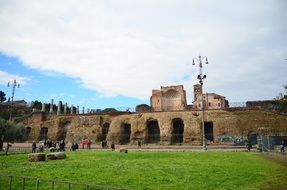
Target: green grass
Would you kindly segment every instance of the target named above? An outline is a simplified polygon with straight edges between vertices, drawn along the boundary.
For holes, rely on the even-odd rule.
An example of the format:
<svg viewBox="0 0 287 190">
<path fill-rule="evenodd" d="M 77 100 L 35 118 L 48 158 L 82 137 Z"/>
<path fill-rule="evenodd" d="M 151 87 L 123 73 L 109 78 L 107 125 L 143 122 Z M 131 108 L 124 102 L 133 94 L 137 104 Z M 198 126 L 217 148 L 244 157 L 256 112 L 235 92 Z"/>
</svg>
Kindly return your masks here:
<svg viewBox="0 0 287 190">
<path fill-rule="evenodd" d="M 260 189 L 287 189 L 287 171 L 285 167 L 279 164 L 264 158 L 259 153 L 235 152 L 203 152 L 199 153 L 195 152 L 131 152 L 124 154 L 118 152 L 94 151 L 89 152 L 67 152 L 67 159 L 63 160 L 56 160 L 41 162 L 28 162 L 26 154 L 22 154 L 6 156 L 0 156 L 0 174 L 6 175 L 27 176 L 70 181 L 74 182 L 94 184 L 131 189 L 174 189 L 178 190 L 183 189 L 223 189 L 251 190 Z M 4 189 L 2 185 L 4 183 L 0 176 L 0 189 Z"/>
</svg>

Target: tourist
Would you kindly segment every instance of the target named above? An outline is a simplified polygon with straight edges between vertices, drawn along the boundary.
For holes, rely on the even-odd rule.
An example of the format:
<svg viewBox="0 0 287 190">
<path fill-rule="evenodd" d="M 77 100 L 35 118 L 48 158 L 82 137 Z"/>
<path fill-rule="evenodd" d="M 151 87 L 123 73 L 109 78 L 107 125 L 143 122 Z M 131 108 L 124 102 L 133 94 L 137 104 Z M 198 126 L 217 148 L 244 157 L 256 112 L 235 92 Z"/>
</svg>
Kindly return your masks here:
<svg viewBox="0 0 287 190">
<path fill-rule="evenodd" d="M 284 153 L 285 144 L 283 140 L 280 146 L 280 152 L 283 153 Z"/>
<path fill-rule="evenodd" d="M 36 151 L 37 145 L 36 147 L 36 142 L 34 140 L 32 143 L 32 153 L 35 153 Z"/>
<path fill-rule="evenodd" d="M 60 151 L 65 151 L 65 144 L 64 140 L 61 140 L 59 143 L 59 147 Z"/>
<path fill-rule="evenodd" d="M 87 147 L 90 151 L 91 147 L 91 142 L 90 138 L 87 142 Z"/>
<path fill-rule="evenodd" d="M 251 143 L 249 141 L 246 146 L 246 147 L 248 151 L 249 153 L 252 147 Z"/>
<path fill-rule="evenodd" d="M 116 150 L 115 149 L 115 145 L 112 141 L 111 146 L 112 151 Z"/>
</svg>

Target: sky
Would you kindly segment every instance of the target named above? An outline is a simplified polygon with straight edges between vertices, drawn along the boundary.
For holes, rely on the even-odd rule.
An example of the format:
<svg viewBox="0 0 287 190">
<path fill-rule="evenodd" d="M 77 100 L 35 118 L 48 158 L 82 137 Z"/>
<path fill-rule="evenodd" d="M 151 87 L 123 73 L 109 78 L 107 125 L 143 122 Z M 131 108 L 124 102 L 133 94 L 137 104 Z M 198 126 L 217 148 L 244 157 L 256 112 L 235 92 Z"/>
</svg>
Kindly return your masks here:
<svg viewBox="0 0 287 190">
<path fill-rule="evenodd" d="M 208 76 L 204 81 L 204 92 L 216 93 L 226 97 L 229 102 L 242 102 L 256 100 L 269 100 L 275 98 L 280 93 L 284 93 L 283 85 L 287 83 L 287 0 L 242 0 L 238 1 L 220 0 L 159 0 L 155 1 L 111 0 L 0 0 L 0 90 L 6 93 L 7 98 L 12 95 L 12 88 L 6 84 L 15 80 L 20 83 L 20 88 L 16 88 L 14 100 L 24 99 L 28 102 L 36 100 L 49 103 L 51 98 L 56 102 L 61 101 L 73 105 L 92 109 L 115 108 L 133 108 L 139 104 L 150 104 L 150 97 L 153 89 L 160 89 L 161 86 L 184 85 L 187 95 L 187 100 L 190 105 L 193 100 L 193 85 L 198 83 L 197 76 L 199 72 L 198 64 L 192 66 L 193 60 L 200 56 L 208 58 L 209 64 L 203 64 L 203 73 Z"/>
</svg>

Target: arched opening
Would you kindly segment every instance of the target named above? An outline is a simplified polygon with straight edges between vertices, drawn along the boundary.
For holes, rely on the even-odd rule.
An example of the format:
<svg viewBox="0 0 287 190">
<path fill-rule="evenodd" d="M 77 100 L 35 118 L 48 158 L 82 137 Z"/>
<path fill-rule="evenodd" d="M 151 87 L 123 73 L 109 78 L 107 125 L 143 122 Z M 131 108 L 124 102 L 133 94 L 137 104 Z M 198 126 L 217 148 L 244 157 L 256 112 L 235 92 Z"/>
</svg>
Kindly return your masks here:
<svg viewBox="0 0 287 190">
<path fill-rule="evenodd" d="M 160 129 L 158 123 L 158 121 L 156 120 L 149 120 L 151 121 L 147 121 L 146 126 L 147 124 L 147 137 L 146 139 L 147 143 L 158 143 L 160 140 Z"/>
<path fill-rule="evenodd" d="M 182 119 L 178 118 L 177 118 L 172 121 L 172 129 L 171 144 L 178 144 L 183 143 L 183 137 L 184 127 L 184 123 Z"/>
<path fill-rule="evenodd" d="M 213 122 L 204 122 L 204 128 L 205 138 L 206 140 L 214 142 L 212 141 L 214 141 L 213 128 Z"/>
<path fill-rule="evenodd" d="M 253 145 L 257 144 L 257 138 L 258 134 L 252 131 L 249 131 L 247 137 L 248 142 Z"/>
<path fill-rule="evenodd" d="M 130 143 L 131 129 L 131 124 L 127 123 L 123 123 L 121 127 L 121 138 L 120 140 L 121 144 L 128 144 Z"/>
<path fill-rule="evenodd" d="M 109 131 L 110 124 L 108 123 L 104 123 L 102 129 L 102 139 L 103 141 L 106 140 L 107 135 Z"/>
<path fill-rule="evenodd" d="M 42 141 L 43 141 L 47 140 L 48 128 L 46 127 L 42 127 L 40 131 L 40 136 L 39 140 Z"/>
<path fill-rule="evenodd" d="M 57 141 L 64 140 L 66 139 L 66 135 L 69 128 L 71 124 L 71 122 L 69 121 L 63 121 L 65 122 L 61 122 L 58 129 L 57 136 L 57 140 L 59 140 Z"/>
</svg>

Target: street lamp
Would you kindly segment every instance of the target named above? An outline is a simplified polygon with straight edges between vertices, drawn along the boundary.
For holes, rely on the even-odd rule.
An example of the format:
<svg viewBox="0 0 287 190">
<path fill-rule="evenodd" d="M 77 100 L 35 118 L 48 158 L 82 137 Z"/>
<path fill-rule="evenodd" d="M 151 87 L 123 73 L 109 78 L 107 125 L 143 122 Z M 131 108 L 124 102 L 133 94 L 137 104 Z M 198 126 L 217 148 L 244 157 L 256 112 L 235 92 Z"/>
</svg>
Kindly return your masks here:
<svg viewBox="0 0 287 190">
<path fill-rule="evenodd" d="M 193 58 L 193 64 L 191 65 L 195 65 L 197 62 L 199 66 L 199 75 L 197 76 L 197 80 L 198 79 L 201 86 L 201 103 L 202 119 L 202 127 L 203 149 L 206 150 L 207 150 L 207 147 L 205 137 L 204 120 L 204 105 L 203 88 L 203 81 L 206 77 L 206 75 L 203 75 L 202 71 L 203 61 L 206 64 L 208 64 L 208 60 L 207 57 L 203 57 L 199 56 L 199 58 Z"/>
<path fill-rule="evenodd" d="M 12 93 L 11 102 L 10 111 L 10 115 L 9 119 L 11 122 L 12 118 L 13 104 L 13 102 L 15 93 L 15 89 L 16 87 L 20 88 L 20 85 L 15 79 L 12 83 L 8 82 L 8 87 L 10 87 L 11 85 L 12 89 Z"/>
</svg>

